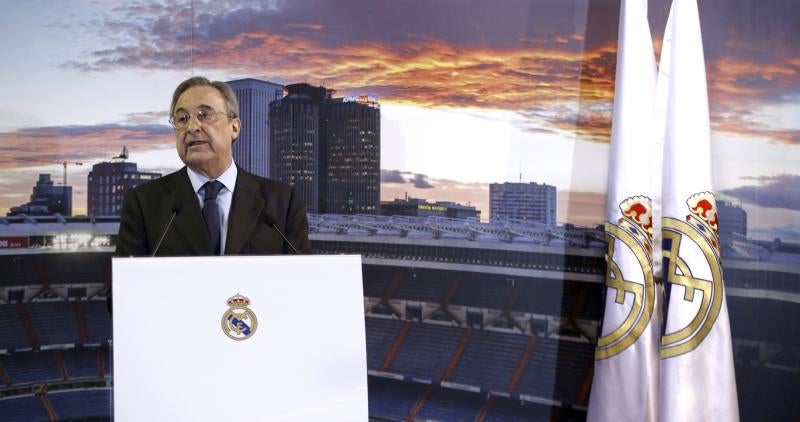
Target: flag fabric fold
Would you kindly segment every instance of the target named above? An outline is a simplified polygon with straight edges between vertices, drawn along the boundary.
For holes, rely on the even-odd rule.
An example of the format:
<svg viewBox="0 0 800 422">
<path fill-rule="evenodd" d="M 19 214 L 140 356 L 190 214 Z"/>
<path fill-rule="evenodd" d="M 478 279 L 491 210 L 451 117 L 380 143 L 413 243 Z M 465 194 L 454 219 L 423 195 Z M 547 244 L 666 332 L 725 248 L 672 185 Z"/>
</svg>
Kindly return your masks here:
<svg viewBox="0 0 800 422">
<path fill-rule="evenodd" d="M 659 362 L 658 349 L 660 334 L 659 304 L 653 269 L 653 199 L 657 189 L 654 161 L 657 137 L 652 129 L 656 80 L 656 66 L 647 14 L 647 0 L 622 0 L 620 13 L 615 90 L 606 216 L 607 261 L 605 311 L 595 356 L 595 368 L 588 412 L 588 421 L 655 421 L 656 413 Z"/>
<path fill-rule="evenodd" d="M 659 420 L 664 422 L 719 421 L 738 421 L 738 408 L 729 320 L 726 303 L 721 262 L 717 210 L 712 187 L 710 126 L 704 57 L 697 0 L 673 0 L 665 32 L 657 82 L 657 118 L 663 133 L 662 222 L 665 292 L 665 316 L 661 346 Z"/>
</svg>

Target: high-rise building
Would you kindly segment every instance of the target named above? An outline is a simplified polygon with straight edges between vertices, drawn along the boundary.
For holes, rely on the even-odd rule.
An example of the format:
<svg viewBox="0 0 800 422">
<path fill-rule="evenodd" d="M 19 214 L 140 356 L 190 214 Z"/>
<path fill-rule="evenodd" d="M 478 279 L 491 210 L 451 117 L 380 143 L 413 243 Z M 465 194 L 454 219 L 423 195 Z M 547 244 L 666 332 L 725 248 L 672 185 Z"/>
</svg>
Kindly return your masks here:
<svg viewBox="0 0 800 422">
<path fill-rule="evenodd" d="M 490 185 L 490 212 L 492 220 L 517 220 L 540 223 L 552 226 L 556 224 L 556 188 L 550 185 L 534 183 L 507 183 L 494 183 Z"/>
<path fill-rule="evenodd" d="M 718 199 L 717 203 L 719 224 L 718 222 L 720 236 L 728 236 L 734 233 L 747 237 L 747 214 L 744 209 L 729 202 Z"/>
<path fill-rule="evenodd" d="M 22 214 L 33 215 L 43 215 L 60 214 L 63 216 L 72 216 L 72 186 L 55 186 L 52 180 L 50 174 L 39 174 L 37 184 L 33 187 L 29 202 L 16 207 L 12 207 L 7 215 L 9 216 Z"/>
<path fill-rule="evenodd" d="M 120 215 L 123 199 L 128 190 L 136 186 L 161 177 L 161 173 L 145 172 L 139 172 L 136 163 L 120 161 L 96 163 L 88 176 L 87 210 L 90 216 L 97 216 Z"/>
<path fill-rule="evenodd" d="M 302 83 L 286 86 L 286 96 L 270 105 L 270 177 L 294 186 L 310 213 L 363 214 L 378 214 L 380 205 L 380 111 L 377 102 L 365 97 L 351 98 L 333 98 L 333 90 Z"/>
<path fill-rule="evenodd" d="M 320 197 L 324 192 L 323 182 L 324 176 L 324 149 L 321 145 L 324 141 L 324 113 L 326 100 L 331 98 L 332 92 L 322 87 L 314 87 L 308 84 L 294 84 L 286 87 L 286 95 L 281 99 L 270 104 L 270 177 L 293 186 L 305 205 L 309 213 L 324 213 L 324 200 L 320 202 Z"/>
<path fill-rule="evenodd" d="M 378 214 L 380 210 L 380 114 L 379 105 L 364 95 L 353 100 L 337 99 L 329 102 L 326 118 L 326 158 L 327 176 L 325 196 L 326 212 L 334 214 Z"/>
<path fill-rule="evenodd" d="M 241 130 L 238 138 L 233 147 L 233 157 L 235 162 L 246 171 L 264 177 L 269 177 L 269 143 L 270 139 L 269 118 L 269 103 L 283 97 L 283 85 L 251 78 L 227 81 L 236 95 L 239 106 L 241 125 Z"/>
</svg>

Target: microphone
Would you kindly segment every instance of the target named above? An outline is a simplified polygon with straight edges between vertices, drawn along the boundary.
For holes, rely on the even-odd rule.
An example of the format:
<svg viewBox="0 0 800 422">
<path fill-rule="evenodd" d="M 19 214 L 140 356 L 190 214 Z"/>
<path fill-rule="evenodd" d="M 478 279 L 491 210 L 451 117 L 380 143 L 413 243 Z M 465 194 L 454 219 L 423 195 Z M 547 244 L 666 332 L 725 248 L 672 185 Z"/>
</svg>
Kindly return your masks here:
<svg viewBox="0 0 800 422">
<path fill-rule="evenodd" d="M 264 221 L 274 229 L 283 239 L 290 247 L 294 254 L 301 254 L 292 243 L 278 227 L 276 219 L 266 212 L 264 212 L 263 215 Z"/>
<path fill-rule="evenodd" d="M 174 202 L 172 208 L 172 213 L 169 220 L 158 241 L 151 255 L 151 258 L 155 256 L 163 241 L 176 216 L 181 210 L 182 206 L 182 202 Z"/>
</svg>

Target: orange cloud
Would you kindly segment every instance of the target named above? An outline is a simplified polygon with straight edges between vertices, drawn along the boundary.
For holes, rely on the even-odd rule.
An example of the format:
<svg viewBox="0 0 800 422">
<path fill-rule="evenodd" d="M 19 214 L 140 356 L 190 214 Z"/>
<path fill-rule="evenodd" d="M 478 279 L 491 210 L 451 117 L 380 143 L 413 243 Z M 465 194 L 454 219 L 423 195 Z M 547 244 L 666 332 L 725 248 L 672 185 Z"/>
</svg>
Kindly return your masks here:
<svg viewBox="0 0 800 422">
<path fill-rule="evenodd" d="M 608 139 L 615 63 L 615 46 L 606 45 L 592 51 L 572 51 L 549 47 L 524 47 L 501 49 L 462 47 L 438 40 L 404 44 L 394 47 L 378 42 L 345 45 L 332 49 L 303 38 L 259 32 L 237 33 L 230 39 L 208 43 L 194 55 L 195 64 L 202 69 L 227 72 L 237 75 L 264 75 L 267 79 L 317 83 L 354 93 L 368 92 L 381 95 L 384 100 L 413 104 L 426 107 L 471 107 L 512 110 L 535 110 L 541 119 L 534 125 L 577 131 L 578 136 L 605 143 Z M 571 122 L 564 122 L 565 116 L 559 116 L 557 120 L 548 119 L 546 111 L 559 104 L 580 104 L 581 112 L 573 114 Z"/>
<path fill-rule="evenodd" d="M 124 146 L 134 149 L 148 150 L 166 148 L 174 148 L 174 138 L 170 127 L 162 125 L 127 125 L 110 124 L 90 126 L 70 126 L 31 128 L 0 134 L 0 168 L 6 169 L 28 167 L 59 163 L 63 161 L 78 162 L 90 162 L 106 160 L 119 154 Z"/>
</svg>

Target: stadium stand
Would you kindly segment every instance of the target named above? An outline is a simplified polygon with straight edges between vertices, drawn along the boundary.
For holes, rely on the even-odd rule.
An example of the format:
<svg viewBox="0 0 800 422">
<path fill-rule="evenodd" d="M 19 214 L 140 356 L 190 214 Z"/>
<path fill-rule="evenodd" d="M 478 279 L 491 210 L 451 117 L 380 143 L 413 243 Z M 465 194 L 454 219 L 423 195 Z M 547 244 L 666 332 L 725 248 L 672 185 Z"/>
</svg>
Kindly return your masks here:
<svg viewBox="0 0 800 422">
<path fill-rule="evenodd" d="M 744 421 L 785 421 L 796 420 L 800 414 L 800 402 L 796 399 L 798 391 L 800 391 L 800 369 L 792 371 L 773 369 L 761 366 L 736 365 L 736 372 L 738 392 L 740 407 L 740 418 Z M 794 394 L 794 399 L 788 398 Z"/>
<path fill-rule="evenodd" d="M 418 419 L 423 420 L 456 421 L 473 421 L 478 415 L 483 404 L 484 397 L 476 393 L 443 388 L 433 388 L 429 396 L 416 415 Z"/>
<path fill-rule="evenodd" d="M 0 419 L 4 422 L 40 422 L 51 421 L 38 396 L 32 394 L 5 398 L 0 398 Z"/>
<path fill-rule="evenodd" d="M 511 377 L 523 352 L 528 337 L 517 334 L 510 334 L 492 331 L 475 330 L 450 380 L 457 383 L 476 386 L 497 391 L 505 391 Z"/>
<path fill-rule="evenodd" d="M 384 318 L 366 317 L 365 320 L 367 351 L 367 365 L 369 369 L 378 369 L 400 331 L 404 323 L 400 320 Z"/>
<path fill-rule="evenodd" d="M 62 380 L 64 378 L 60 373 L 52 351 L 40 351 L 38 352 L 31 352 L 15 353 L 10 355 L 0 356 L 0 364 L 14 386 Z"/>
<path fill-rule="evenodd" d="M 82 421 L 91 418 L 100 419 L 107 418 L 111 413 L 111 389 L 104 389 L 74 390 L 52 392 L 47 394 L 49 400 L 55 413 L 59 420 L 65 421 L 78 420 Z"/>
<path fill-rule="evenodd" d="M 464 332 L 464 328 L 423 323 L 413 323 L 397 353 L 387 371 L 419 378 L 437 381 L 440 379 L 452 357 L 459 341 Z"/>
<path fill-rule="evenodd" d="M 109 315 L 107 307 L 107 300 L 97 300 L 83 301 L 83 305 L 87 330 L 87 342 L 92 343 L 105 343 L 111 338 L 112 328 L 111 316 Z"/>
<path fill-rule="evenodd" d="M 67 344 L 79 342 L 79 331 L 74 302 L 60 300 L 51 302 L 39 302 L 29 303 L 24 305 L 31 321 L 35 332 L 39 340 L 40 344 Z"/>
<path fill-rule="evenodd" d="M 426 387 L 421 384 L 392 380 L 376 377 L 368 377 L 369 399 L 368 403 L 370 415 L 375 417 L 386 418 L 390 420 L 404 420 L 410 413 L 412 408 Z"/>
<path fill-rule="evenodd" d="M 550 398 L 569 403 L 575 403 L 582 383 L 588 370 L 593 362 L 593 354 L 594 346 L 590 344 L 583 344 L 570 341 L 559 341 L 547 338 L 540 338 L 529 363 L 523 372 L 519 387 L 519 392 L 546 399 Z"/>
<path fill-rule="evenodd" d="M 32 346 L 31 340 L 24 327 L 20 319 L 16 306 L 12 304 L 2 304 L 0 307 L 0 349 L 5 349 L 28 348 Z"/>
<path fill-rule="evenodd" d="M 550 419 L 552 408 L 548 406 L 544 406 L 519 400 L 497 397 L 495 397 L 491 406 L 483 422 L 518 422 L 541 421 L 549 421 Z"/>
</svg>

